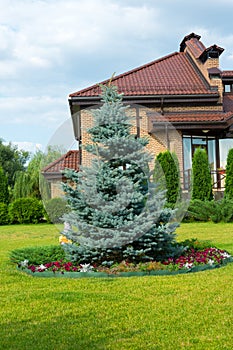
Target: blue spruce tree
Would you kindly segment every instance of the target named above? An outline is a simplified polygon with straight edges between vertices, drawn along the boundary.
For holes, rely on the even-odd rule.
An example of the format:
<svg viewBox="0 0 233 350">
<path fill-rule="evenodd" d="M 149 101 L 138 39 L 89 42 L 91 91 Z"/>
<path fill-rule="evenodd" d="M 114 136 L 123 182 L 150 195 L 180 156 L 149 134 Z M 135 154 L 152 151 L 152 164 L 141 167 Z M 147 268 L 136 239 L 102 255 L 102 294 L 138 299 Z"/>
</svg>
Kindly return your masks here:
<svg viewBox="0 0 233 350">
<path fill-rule="evenodd" d="M 181 248 L 176 244 L 174 232 L 177 226 L 174 217 L 174 211 L 164 208 L 166 193 L 160 190 L 161 186 L 152 182 L 148 164 L 153 158 L 144 147 L 149 141 L 145 138 L 138 138 L 130 132 L 132 126 L 130 118 L 127 114 L 129 107 L 124 106 L 122 102 L 122 95 L 117 93 L 116 87 L 112 85 L 102 86 L 102 107 L 92 110 L 94 126 L 88 130 L 91 143 L 84 148 L 92 155 L 92 162 L 90 167 L 82 166 L 79 173 L 67 169 L 65 175 L 71 181 L 62 185 L 72 212 L 64 216 L 64 220 L 69 223 L 71 228 L 62 233 L 74 243 L 63 245 L 70 259 L 82 263 L 112 264 L 114 262 L 119 262 L 124 259 L 133 262 L 155 260 L 159 261 L 180 254 Z"/>
</svg>

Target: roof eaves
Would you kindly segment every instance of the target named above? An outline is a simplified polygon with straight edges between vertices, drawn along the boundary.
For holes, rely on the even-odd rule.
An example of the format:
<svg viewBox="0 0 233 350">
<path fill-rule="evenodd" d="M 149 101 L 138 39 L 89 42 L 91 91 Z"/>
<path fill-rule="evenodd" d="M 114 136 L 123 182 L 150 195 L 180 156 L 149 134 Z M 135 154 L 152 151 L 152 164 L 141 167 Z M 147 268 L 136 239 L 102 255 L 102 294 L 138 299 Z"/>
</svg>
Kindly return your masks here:
<svg viewBox="0 0 233 350">
<path fill-rule="evenodd" d="M 42 172 L 46 172 L 51 168 L 55 166 L 57 164 L 64 159 L 65 159 L 66 155 L 65 153 L 64 155 L 63 155 L 54 161 L 52 162 L 44 168 L 43 167 Z"/>
<path fill-rule="evenodd" d="M 123 102 L 127 103 L 127 102 L 132 100 L 136 103 L 150 102 L 152 103 L 162 99 L 166 99 L 170 101 L 176 101 L 180 100 L 184 101 L 187 99 L 195 100 L 200 99 L 215 99 L 219 97 L 219 94 L 217 88 L 210 91 L 209 91 L 205 93 L 187 94 L 188 93 L 182 94 L 174 94 L 142 95 L 123 95 Z M 93 104 L 94 102 L 99 103 L 100 103 L 101 99 L 99 96 L 75 96 L 71 98 L 71 101 L 80 103 L 80 104 L 89 105 Z"/>
</svg>

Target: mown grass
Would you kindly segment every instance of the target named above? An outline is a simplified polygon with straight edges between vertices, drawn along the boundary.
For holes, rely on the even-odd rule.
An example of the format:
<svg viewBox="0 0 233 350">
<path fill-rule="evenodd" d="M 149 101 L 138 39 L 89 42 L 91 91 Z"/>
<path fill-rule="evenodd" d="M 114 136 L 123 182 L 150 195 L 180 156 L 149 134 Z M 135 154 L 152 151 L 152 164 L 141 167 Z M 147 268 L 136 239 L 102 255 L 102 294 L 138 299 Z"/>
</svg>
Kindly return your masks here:
<svg viewBox="0 0 233 350">
<path fill-rule="evenodd" d="M 58 232 L 53 225 L 19 225 L 0 227 L 0 320 L 1 326 L 0 349 L 33 350 L 88 350 L 109 349 L 113 350 L 182 349 L 232 349 L 233 300 L 232 296 L 233 278 L 233 263 L 219 269 L 185 275 L 167 276 L 153 276 L 107 279 L 80 279 L 34 278 L 18 271 L 9 261 L 8 255 L 11 250 L 28 246 L 53 244 L 58 242 Z M 233 224 L 195 223 L 193 224 L 182 224 L 177 232 L 179 241 L 192 237 L 213 241 L 213 245 L 226 249 L 233 255 Z"/>
</svg>

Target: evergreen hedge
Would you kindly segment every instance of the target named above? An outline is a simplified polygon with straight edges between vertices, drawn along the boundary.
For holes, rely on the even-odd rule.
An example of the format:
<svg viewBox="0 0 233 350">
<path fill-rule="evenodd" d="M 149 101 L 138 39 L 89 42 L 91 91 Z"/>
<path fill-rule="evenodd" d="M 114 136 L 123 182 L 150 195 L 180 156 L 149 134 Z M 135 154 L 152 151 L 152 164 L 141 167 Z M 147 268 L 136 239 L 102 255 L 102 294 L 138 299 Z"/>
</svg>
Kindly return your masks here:
<svg viewBox="0 0 233 350">
<path fill-rule="evenodd" d="M 202 201 L 208 200 L 207 201 L 214 199 L 213 198 L 212 187 L 212 182 L 210 169 L 208 161 L 208 158 L 206 150 L 199 148 L 195 151 L 192 164 L 192 199 L 198 199 Z"/>
<path fill-rule="evenodd" d="M 227 160 L 226 173 L 225 190 L 225 197 L 229 199 L 233 199 L 233 149 L 230 149 L 228 153 Z"/>
<path fill-rule="evenodd" d="M 167 203 L 173 207 L 176 203 L 179 198 L 180 194 L 180 182 L 179 165 L 177 157 L 175 153 L 171 153 L 171 152 L 167 150 L 167 151 L 159 153 L 156 159 L 155 164 L 154 174 L 156 178 L 156 174 L 158 170 L 159 172 L 160 170 L 157 163 L 158 161 L 160 165 L 165 177 L 166 183 L 166 188 L 167 192 L 166 193 Z"/>
</svg>

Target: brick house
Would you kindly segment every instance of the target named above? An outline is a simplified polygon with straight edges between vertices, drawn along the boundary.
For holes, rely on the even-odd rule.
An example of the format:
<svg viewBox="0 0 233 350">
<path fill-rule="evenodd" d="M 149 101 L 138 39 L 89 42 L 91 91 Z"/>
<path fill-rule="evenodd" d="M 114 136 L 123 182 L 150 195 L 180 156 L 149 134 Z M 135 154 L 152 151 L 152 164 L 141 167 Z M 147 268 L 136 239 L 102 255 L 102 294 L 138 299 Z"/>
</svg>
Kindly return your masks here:
<svg viewBox="0 0 233 350">
<path fill-rule="evenodd" d="M 42 170 L 42 174 L 47 181 L 50 186 L 50 194 L 51 198 L 58 197 L 60 197 L 61 193 L 62 193 L 61 188 L 61 182 L 65 182 L 67 180 L 64 176 L 63 171 L 67 168 L 74 169 L 75 171 L 79 171 L 80 159 L 80 152 L 77 150 L 71 150 L 54 161 L 44 168 Z"/>
<path fill-rule="evenodd" d="M 123 99 L 124 103 L 131 106 L 130 110 L 134 120 L 132 132 L 139 136 L 145 135 L 149 137 L 148 149 L 156 156 L 159 152 L 168 149 L 175 152 L 178 156 L 183 189 L 189 190 L 190 174 L 193 153 L 198 146 L 207 150 L 212 172 L 214 191 L 220 191 L 224 185 L 224 171 L 228 149 L 233 147 L 233 71 L 222 71 L 219 67 L 219 59 L 224 49 L 216 45 L 205 48 L 199 35 L 192 33 L 184 37 L 180 45 L 179 52 L 176 52 L 114 77 L 111 82 L 118 87 L 118 91 L 124 94 Z M 89 142 L 89 136 L 85 130 L 92 125 L 92 117 L 88 111 L 88 107 L 100 105 L 100 88 L 97 84 L 68 95 L 75 137 L 80 146 Z M 87 165 L 90 161 L 90 155 L 82 149 L 80 153 L 80 163 Z M 105 81 L 100 84 L 105 84 L 109 81 Z"/>
<path fill-rule="evenodd" d="M 221 177 L 226 163 L 227 150 L 233 146 L 233 96 L 233 71 L 222 71 L 219 67 L 219 58 L 224 49 L 216 45 L 205 48 L 199 35 L 192 33 L 182 39 L 179 51 L 166 56 L 127 72 L 114 77 L 111 82 L 118 87 L 118 91 L 124 94 L 123 102 L 132 106 L 133 114 L 135 116 L 134 131 L 137 135 L 149 135 L 150 141 L 148 147 L 155 156 L 161 151 L 168 149 L 177 152 L 184 189 L 188 189 L 192 157 L 196 147 L 204 147 L 207 151 L 213 175 L 214 188 L 218 190 L 225 184 Z M 80 145 L 88 143 L 88 135 L 84 130 L 92 125 L 91 115 L 87 112 L 86 108 L 100 104 L 100 88 L 97 84 L 69 95 L 69 101 L 75 136 Z M 82 150 L 81 159 L 82 164 L 88 164 L 90 155 Z M 170 130 L 170 126 L 174 127 L 175 131 Z M 105 80 L 102 84 L 108 83 Z"/>
</svg>

